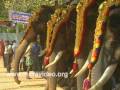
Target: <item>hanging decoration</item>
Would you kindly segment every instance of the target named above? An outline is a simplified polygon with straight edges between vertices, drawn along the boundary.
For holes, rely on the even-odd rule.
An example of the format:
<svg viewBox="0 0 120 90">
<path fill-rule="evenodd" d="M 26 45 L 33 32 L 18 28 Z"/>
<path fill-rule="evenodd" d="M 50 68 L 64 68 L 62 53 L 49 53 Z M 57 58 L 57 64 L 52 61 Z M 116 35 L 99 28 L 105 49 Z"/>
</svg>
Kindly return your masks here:
<svg viewBox="0 0 120 90">
<path fill-rule="evenodd" d="M 86 29 L 86 25 L 85 27 L 86 23 L 86 19 L 88 10 L 90 6 L 94 4 L 95 0 L 83 0 L 79 2 L 76 9 L 77 13 L 77 17 L 76 28 L 76 36 L 75 40 L 74 55 L 75 59 L 73 63 L 73 68 L 72 68 L 74 73 L 76 73 L 76 72 L 78 68 L 77 62 L 77 58 L 80 56 L 82 49 L 83 42 L 84 36 Z"/>
<path fill-rule="evenodd" d="M 48 29 L 49 29 L 47 37 L 47 45 L 45 46 L 49 47 L 47 49 L 46 57 L 48 58 L 45 58 L 46 62 L 50 61 L 49 60 L 49 58 L 52 52 L 53 48 L 55 44 L 55 42 L 59 32 L 60 32 L 62 26 L 67 24 L 68 20 L 69 22 L 70 15 L 74 8 L 75 7 L 71 5 L 67 5 L 67 7 L 62 8 L 58 11 L 55 12 L 57 13 L 58 12 L 60 13 L 55 15 L 58 15 L 56 19 L 56 21 L 54 25 L 53 24 L 53 20 L 52 23 L 49 23 L 53 26 L 50 27 L 50 25 L 48 25 Z"/>
<path fill-rule="evenodd" d="M 85 79 L 89 78 L 91 78 L 90 75 L 91 77 L 91 73 L 92 69 L 97 61 L 99 56 L 100 52 L 103 42 L 103 38 L 105 31 L 104 23 L 105 25 L 105 23 L 110 10 L 110 7 L 113 5 L 117 5 L 119 1 L 120 4 L 120 1 L 118 0 L 106 0 L 108 1 L 104 1 L 99 7 L 99 15 L 96 22 L 96 26 L 95 30 L 94 39 L 92 53 L 92 55 L 88 65 L 89 73 L 87 78 Z M 88 89 L 84 89 L 84 90 L 88 90 L 90 87 Z M 91 81 L 90 79 L 88 80 Z"/>
<path fill-rule="evenodd" d="M 53 28 L 57 22 L 58 22 L 60 18 L 61 12 L 62 9 L 60 8 L 58 9 L 56 9 L 54 14 L 52 16 L 51 14 L 51 18 L 47 23 L 47 34 L 46 47 L 47 50 L 46 55 L 44 59 L 44 65 L 50 64 L 49 63 L 49 56 L 51 55 L 50 44 L 53 32 Z"/>
</svg>

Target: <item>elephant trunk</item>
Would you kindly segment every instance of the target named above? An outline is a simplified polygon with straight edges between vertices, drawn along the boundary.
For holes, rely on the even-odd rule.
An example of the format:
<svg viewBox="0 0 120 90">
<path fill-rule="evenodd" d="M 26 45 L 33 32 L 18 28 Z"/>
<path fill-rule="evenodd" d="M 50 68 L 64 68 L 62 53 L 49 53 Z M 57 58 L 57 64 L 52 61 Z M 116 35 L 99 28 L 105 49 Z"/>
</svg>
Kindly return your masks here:
<svg viewBox="0 0 120 90">
<path fill-rule="evenodd" d="M 29 44 L 27 40 L 23 40 L 22 42 L 16 50 L 15 56 L 13 62 L 13 68 L 15 73 L 19 72 L 19 65 L 20 59 L 24 53 L 28 45 Z"/>
<path fill-rule="evenodd" d="M 52 76 L 49 76 L 48 79 L 48 90 L 56 90 L 57 82 L 57 81 L 56 77 Z M 52 66 L 48 68 L 48 73 L 52 74 L 56 72 L 56 64 L 52 65 Z M 53 62 L 54 58 L 55 60 L 56 52 L 52 52 L 51 56 L 50 57 L 50 62 Z"/>
<path fill-rule="evenodd" d="M 20 43 L 16 50 L 15 54 L 15 58 L 14 56 L 12 63 L 14 74 L 15 72 L 14 79 L 17 84 L 20 84 L 20 80 L 19 82 L 17 74 L 19 71 L 19 63 L 21 58 L 26 50 L 28 45 L 29 45 L 29 43 L 35 40 L 35 37 L 36 35 L 33 29 L 31 29 L 28 27 L 27 31 L 24 36 L 22 41 Z"/>
<path fill-rule="evenodd" d="M 13 68 L 14 74 L 15 72 L 14 79 L 17 84 L 20 84 L 20 80 L 19 82 L 17 74 L 19 71 L 19 64 L 20 60 L 26 49 L 28 45 L 29 44 L 27 40 L 23 40 L 19 46 L 16 50 L 15 56 L 13 62 L 12 61 Z"/>
<path fill-rule="evenodd" d="M 82 75 L 89 69 L 87 67 L 89 62 L 88 59 L 83 66 L 74 77 L 77 77 Z"/>
<path fill-rule="evenodd" d="M 100 51 L 100 56 L 99 54 L 98 60 L 92 70 L 91 75 L 91 85 L 92 87 L 95 83 L 96 85 L 97 80 L 98 81 L 102 74 L 104 69 L 103 70 L 104 64 L 103 62 L 104 58 L 104 48 L 102 47 Z M 99 90 L 103 90 L 103 87 L 98 88 L 100 89 L 96 89 Z"/>
<path fill-rule="evenodd" d="M 62 56 L 64 52 L 65 51 L 59 51 L 56 56 L 54 61 L 48 64 L 45 68 L 48 68 L 55 64 L 59 61 Z"/>
<path fill-rule="evenodd" d="M 88 67 L 89 60 L 91 56 L 91 51 L 88 57 L 88 58 L 85 63 L 82 67 L 78 72 L 79 73 L 75 73 L 77 74 L 73 77 L 77 77 L 82 75 L 88 70 L 87 65 Z"/>
<path fill-rule="evenodd" d="M 108 66 L 103 74 L 96 84 L 92 86 L 89 90 L 97 90 L 102 87 L 103 87 L 103 86 L 110 78 L 113 74 L 117 66 L 117 64 L 113 64 L 109 66 Z"/>
</svg>

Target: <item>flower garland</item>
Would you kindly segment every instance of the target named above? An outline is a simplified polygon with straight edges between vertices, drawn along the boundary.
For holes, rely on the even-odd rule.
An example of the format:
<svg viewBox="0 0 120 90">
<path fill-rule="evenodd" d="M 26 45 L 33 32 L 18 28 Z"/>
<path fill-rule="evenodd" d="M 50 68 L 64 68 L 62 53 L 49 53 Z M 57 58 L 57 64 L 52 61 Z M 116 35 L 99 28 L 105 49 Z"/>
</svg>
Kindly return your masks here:
<svg viewBox="0 0 120 90">
<path fill-rule="evenodd" d="M 49 23 L 52 24 L 47 26 L 49 26 L 48 29 L 52 28 L 51 29 L 51 30 L 48 31 L 48 34 L 50 35 L 47 36 L 49 40 L 47 40 L 48 43 L 46 44 L 50 44 L 46 46 L 48 47 L 47 52 L 45 59 L 46 64 L 50 63 L 49 62 L 49 58 L 52 52 L 56 39 L 56 38 L 58 34 L 61 29 L 62 26 L 66 24 L 69 20 L 72 9 L 73 11 L 73 6 L 69 6 L 68 4 L 67 8 L 62 8 L 60 13 L 59 14 L 57 19 L 54 25 L 53 26 L 53 22 Z"/>
<path fill-rule="evenodd" d="M 58 20 L 58 24 L 57 22 L 53 29 L 52 40 L 51 38 L 50 47 L 51 52 L 52 52 L 56 39 L 56 38 L 58 34 L 61 29 L 61 26 L 62 28 L 64 24 L 65 25 L 69 19 L 71 11 L 72 11 L 72 7 L 68 8 L 64 8 L 62 11 L 61 17 L 59 21 Z"/>
<path fill-rule="evenodd" d="M 51 54 L 51 52 L 50 45 L 53 33 L 53 28 L 57 22 L 58 22 L 60 18 L 59 18 L 61 14 L 61 10 L 63 9 L 60 8 L 54 11 L 56 12 L 52 15 L 51 14 L 51 18 L 47 23 L 47 36 L 46 45 L 47 51 L 46 55 L 44 59 L 44 65 L 45 65 L 49 64 L 49 57 Z"/>
<path fill-rule="evenodd" d="M 77 6 L 76 8 L 77 14 L 76 30 L 76 37 L 75 41 L 74 54 L 75 59 L 73 63 L 73 71 L 76 72 L 78 67 L 77 63 L 77 59 L 80 54 L 81 54 L 83 42 L 84 36 L 84 34 L 86 30 L 86 26 L 84 25 L 86 25 L 86 21 L 87 13 L 89 8 L 94 2 L 94 0 L 85 1 L 87 0 L 83 1 L 80 1 Z"/>
<path fill-rule="evenodd" d="M 109 1 L 105 1 L 100 5 L 99 10 L 99 15 L 97 19 L 95 31 L 94 38 L 93 46 L 92 55 L 88 65 L 89 72 L 88 77 L 84 80 L 84 84 L 88 82 L 89 81 L 90 82 L 91 80 L 91 72 L 93 67 L 97 61 L 99 56 L 100 52 L 103 42 L 103 37 L 105 30 L 104 31 L 104 26 L 103 26 L 106 20 L 110 10 L 109 10 L 112 5 L 117 4 L 118 4 L 118 1 L 120 4 L 120 1 L 112 0 L 107 0 Z M 91 85 L 88 85 L 90 86 L 86 89 L 84 87 L 84 90 L 87 90 L 89 89 Z M 88 83 L 90 84 L 92 83 L 90 83 Z"/>
<path fill-rule="evenodd" d="M 99 54 L 101 49 L 103 39 L 104 31 L 105 33 L 104 27 L 105 26 L 103 26 L 105 22 L 109 12 L 109 8 L 108 1 L 107 3 L 106 1 L 102 3 L 99 8 L 99 16 L 98 16 L 95 30 L 94 39 L 93 45 L 92 54 L 90 61 L 88 65 L 88 69 L 91 70 L 92 70 L 93 67 L 96 62 L 97 62 Z"/>
</svg>

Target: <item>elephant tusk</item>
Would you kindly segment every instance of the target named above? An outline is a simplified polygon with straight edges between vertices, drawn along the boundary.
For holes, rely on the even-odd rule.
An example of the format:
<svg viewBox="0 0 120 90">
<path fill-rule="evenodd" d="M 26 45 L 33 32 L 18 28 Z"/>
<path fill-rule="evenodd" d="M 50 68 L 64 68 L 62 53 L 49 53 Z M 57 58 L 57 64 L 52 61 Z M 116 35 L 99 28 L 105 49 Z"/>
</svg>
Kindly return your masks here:
<svg viewBox="0 0 120 90">
<path fill-rule="evenodd" d="M 41 57 L 45 55 L 46 51 L 45 49 L 43 50 L 42 50 L 40 54 L 37 56 Z"/>
<path fill-rule="evenodd" d="M 98 80 L 96 84 L 92 86 L 89 90 L 96 90 L 101 87 L 103 87 L 104 84 L 110 79 L 114 72 L 117 66 L 117 64 L 113 64 L 109 66 L 108 66 L 103 74 L 99 80 Z"/>
<path fill-rule="evenodd" d="M 73 68 L 70 72 L 71 75 L 73 72 Z"/>
<path fill-rule="evenodd" d="M 88 57 L 85 63 L 82 68 L 77 72 L 79 73 L 75 73 L 77 74 L 73 77 L 77 77 L 82 75 L 89 69 L 87 67 L 89 63 L 89 60 L 91 57 L 92 52 L 90 52 Z"/>
<path fill-rule="evenodd" d="M 62 56 L 64 52 L 65 51 L 59 51 L 57 55 L 56 56 L 54 61 L 45 66 L 46 69 L 55 64 L 59 61 Z"/>
<path fill-rule="evenodd" d="M 83 73 L 87 71 L 88 68 L 87 68 L 89 61 L 87 60 L 83 67 L 80 69 L 78 73 L 75 73 L 77 74 L 73 77 L 77 77 L 83 75 Z"/>
</svg>

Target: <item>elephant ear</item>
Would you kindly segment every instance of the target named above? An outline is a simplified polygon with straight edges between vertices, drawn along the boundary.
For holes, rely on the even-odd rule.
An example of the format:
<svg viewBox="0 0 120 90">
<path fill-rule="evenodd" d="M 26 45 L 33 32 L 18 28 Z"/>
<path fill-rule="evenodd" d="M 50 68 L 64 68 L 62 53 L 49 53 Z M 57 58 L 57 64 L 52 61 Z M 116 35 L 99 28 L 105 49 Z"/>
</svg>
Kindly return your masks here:
<svg viewBox="0 0 120 90">
<path fill-rule="evenodd" d="M 109 14 L 107 25 L 108 28 L 109 26 L 109 28 L 112 33 L 116 32 L 116 35 L 119 31 L 117 30 L 120 30 L 120 6 L 116 6 L 118 7 L 114 6 L 110 8 L 112 9 L 111 10 Z"/>
<path fill-rule="evenodd" d="M 110 12 L 106 22 L 106 28 L 108 33 L 106 33 L 106 38 L 110 40 L 114 40 L 113 43 L 114 41 L 114 46 L 118 44 L 120 40 L 120 6 L 112 6 L 110 10 Z M 106 45 L 108 48 L 107 44 Z"/>
</svg>

